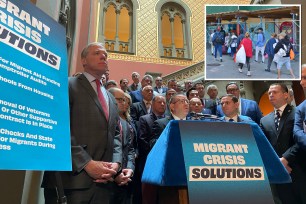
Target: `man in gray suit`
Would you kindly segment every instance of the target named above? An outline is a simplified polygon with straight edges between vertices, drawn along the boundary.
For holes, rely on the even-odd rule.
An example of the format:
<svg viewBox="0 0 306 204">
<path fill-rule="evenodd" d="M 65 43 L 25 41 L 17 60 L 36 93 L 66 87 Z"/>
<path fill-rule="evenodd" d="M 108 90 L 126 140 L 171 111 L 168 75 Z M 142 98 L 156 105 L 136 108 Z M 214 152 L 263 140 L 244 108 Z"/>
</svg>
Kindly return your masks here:
<svg viewBox="0 0 306 204">
<path fill-rule="evenodd" d="M 110 191 L 110 186 L 109 182 L 113 181 L 113 177 L 119 171 L 122 160 L 122 150 L 120 134 L 120 130 L 118 124 L 119 118 L 115 100 L 104 88 L 101 82 L 101 78 L 107 69 L 107 51 L 101 43 L 92 43 L 83 49 L 81 56 L 82 63 L 84 70 L 82 75 L 75 77 L 69 78 L 70 125 L 71 137 L 72 167 L 72 172 L 60 172 L 63 186 L 68 203 L 78 204 L 79 203 L 109 203 Z M 42 185 L 45 189 L 45 202 L 54 204 L 57 203 L 57 193 L 58 187 L 55 182 L 54 172 L 45 172 Z"/>
</svg>

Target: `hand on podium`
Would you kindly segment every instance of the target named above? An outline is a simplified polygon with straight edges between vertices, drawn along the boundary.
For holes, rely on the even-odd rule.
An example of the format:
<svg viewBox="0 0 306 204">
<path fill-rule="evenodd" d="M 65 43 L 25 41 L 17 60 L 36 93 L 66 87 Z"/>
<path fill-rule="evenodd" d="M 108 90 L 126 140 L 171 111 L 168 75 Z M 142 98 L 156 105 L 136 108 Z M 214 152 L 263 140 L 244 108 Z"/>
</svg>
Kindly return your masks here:
<svg viewBox="0 0 306 204">
<path fill-rule="evenodd" d="M 289 174 L 291 173 L 292 169 L 288 164 L 288 161 L 283 157 L 281 157 L 280 160 L 281 162 L 284 166 Z"/>
</svg>

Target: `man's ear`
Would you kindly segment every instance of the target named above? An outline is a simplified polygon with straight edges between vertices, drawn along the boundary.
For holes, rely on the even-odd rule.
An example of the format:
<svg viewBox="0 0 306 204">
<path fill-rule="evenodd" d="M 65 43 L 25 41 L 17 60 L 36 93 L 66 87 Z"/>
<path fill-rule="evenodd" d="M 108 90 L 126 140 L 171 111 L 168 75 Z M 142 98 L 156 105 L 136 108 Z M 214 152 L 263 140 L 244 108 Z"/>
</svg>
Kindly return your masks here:
<svg viewBox="0 0 306 204">
<path fill-rule="evenodd" d="M 86 59 L 84 58 L 81 59 L 81 61 L 84 68 L 87 63 Z"/>
<path fill-rule="evenodd" d="M 172 102 L 169 106 L 171 112 L 173 112 L 174 106 L 174 104 Z"/>
</svg>

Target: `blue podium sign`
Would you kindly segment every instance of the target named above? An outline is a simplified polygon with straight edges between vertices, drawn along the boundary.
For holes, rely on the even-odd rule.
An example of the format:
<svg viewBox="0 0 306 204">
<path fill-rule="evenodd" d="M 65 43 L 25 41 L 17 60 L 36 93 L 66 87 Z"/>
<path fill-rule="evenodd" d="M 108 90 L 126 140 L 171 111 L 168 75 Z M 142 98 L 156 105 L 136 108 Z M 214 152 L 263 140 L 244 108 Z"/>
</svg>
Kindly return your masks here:
<svg viewBox="0 0 306 204">
<path fill-rule="evenodd" d="M 253 204 L 262 203 L 274 203 L 270 189 L 268 177 L 259 151 L 250 125 L 248 124 L 219 122 L 195 123 L 191 121 L 189 122 L 179 122 L 179 124 L 186 170 L 189 196 L 190 203 L 195 204 L 206 203 L 213 204 L 226 203 L 230 204 L 243 203 Z"/>
<path fill-rule="evenodd" d="M 0 169 L 29 170 L 71 170 L 71 159 L 70 140 L 69 121 L 68 84 L 67 58 L 65 28 L 44 13 L 27 0 L 6 0 L 0 2 L 0 87 L 1 87 L 0 98 Z"/>
</svg>

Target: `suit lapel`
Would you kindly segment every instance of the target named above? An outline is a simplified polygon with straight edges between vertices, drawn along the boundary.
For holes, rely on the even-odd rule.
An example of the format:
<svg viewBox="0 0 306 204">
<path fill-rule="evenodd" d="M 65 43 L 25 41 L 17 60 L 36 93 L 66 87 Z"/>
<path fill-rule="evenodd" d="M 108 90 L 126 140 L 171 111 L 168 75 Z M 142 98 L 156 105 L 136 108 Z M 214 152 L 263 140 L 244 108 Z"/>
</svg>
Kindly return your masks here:
<svg viewBox="0 0 306 204">
<path fill-rule="evenodd" d="M 289 105 L 287 105 L 284 110 L 280 119 L 279 126 L 277 133 L 277 135 L 278 137 L 286 121 L 288 116 L 292 110 L 292 107 Z"/>
<path fill-rule="evenodd" d="M 142 101 L 140 104 L 145 113 L 146 115 L 147 113 L 147 109 L 145 104 L 143 100 Z"/>
<path fill-rule="evenodd" d="M 241 103 L 240 108 L 241 106 L 240 114 L 242 115 L 246 115 L 247 106 L 246 102 L 242 97 L 241 99 Z"/>
</svg>

